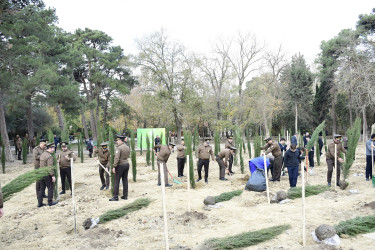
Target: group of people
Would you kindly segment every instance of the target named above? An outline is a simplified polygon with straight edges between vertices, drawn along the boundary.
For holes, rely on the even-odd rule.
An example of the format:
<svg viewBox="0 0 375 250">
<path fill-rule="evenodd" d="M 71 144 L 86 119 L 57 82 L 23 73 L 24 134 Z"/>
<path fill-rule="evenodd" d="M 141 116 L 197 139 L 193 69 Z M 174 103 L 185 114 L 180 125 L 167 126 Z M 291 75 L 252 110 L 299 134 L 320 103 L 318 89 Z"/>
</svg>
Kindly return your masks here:
<svg viewBox="0 0 375 250">
<path fill-rule="evenodd" d="M 22 140 L 22 138 L 17 134 L 15 138 L 14 137 L 15 155 L 16 155 L 18 160 L 22 160 L 21 153 L 22 155 L 22 145 L 24 139 L 25 141 L 26 140 L 27 145 L 27 149 L 31 151 L 35 148 L 37 143 L 36 136 L 32 136 L 34 137 L 30 139 L 28 135 L 28 133 L 26 133 L 23 140 Z"/>
</svg>

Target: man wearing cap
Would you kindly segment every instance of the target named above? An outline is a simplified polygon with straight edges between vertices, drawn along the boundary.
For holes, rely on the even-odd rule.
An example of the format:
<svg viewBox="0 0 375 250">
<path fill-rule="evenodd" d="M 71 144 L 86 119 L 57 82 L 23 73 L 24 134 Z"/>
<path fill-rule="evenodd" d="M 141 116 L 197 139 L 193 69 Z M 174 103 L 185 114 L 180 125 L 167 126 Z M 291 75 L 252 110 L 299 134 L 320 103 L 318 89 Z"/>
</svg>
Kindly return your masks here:
<svg viewBox="0 0 375 250">
<path fill-rule="evenodd" d="M 229 179 L 225 178 L 225 169 L 228 169 L 229 174 L 230 174 L 228 166 L 228 162 L 230 158 L 231 155 L 233 155 L 236 149 L 236 148 L 232 146 L 233 147 L 227 148 L 226 148 L 217 154 L 216 160 L 220 168 L 219 176 L 219 180 L 226 181 Z M 222 160 L 225 159 L 225 161 Z"/>
<path fill-rule="evenodd" d="M 123 196 L 121 196 L 121 199 L 127 200 L 128 198 L 128 180 L 129 164 L 128 160 L 130 153 L 130 148 L 125 144 L 125 140 L 126 136 L 120 135 L 118 135 L 116 141 L 117 145 L 115 151 L 115 156 L 113 166 L 113 170 L 112 170 L 115 175 L 114 182 L 114 186 L 113 197 L 108 201 L 118 201 L 119 189 L 120 180 L 122 180 L 123 186 Z"/>
<path fill-rule="evenodd" d="M 161 176 L 160 172 L 161 164 L 164 170 L 164 177 L 165 187 L 171 187 L 172 185 L 168 183 L 168 169 L 166 165 L 167 162 L 171 153 L 171 151 L 176 145 L 173 143 L 169 143 L 168 146 L 164 145 L 155 145 L 154 148 L 154 153 L 155 153 L 157 157 L 158 175 L 158 183 L 157 185 L 161 186 Z"/>
<path fill-rule="evenodd" d="M 210 155 L 212 159 L 214 162 L 214 154 L 212 148 L 209 144 L 210 139 L 206 139 L 203 144 L 201 144 L 198 148 L 196 152 L 198 160 L 198 170 L 197 168 L 198 173 L 198 177 L 197 182 L 199 182 L 202 178 L 201 174 L 202 168 L 202 166 L 204 166 L 205 172 L 205 181 L 207 185 L 208 183 L 208 177 L 209 167 Z"/>
<path fill-rule="evenodd" d="M 331 186 L 331 182 L 333 170 L 335 163 L 335 144 L 337 148 L 337 171 L 336 169 L 337 177 L 336 182 L 339 187 L 340 183 L 340 165 L 343 161 L 343 160 L 340 156 L 340 151 L 346 154 L 347 151 L 344 148 L 341 142 L 342 136 L 336 133 L 333 137 L 333 142 L 328 145 L 328 151 L 326 154 L 326 160 L 328 169 L 327 174 L 327 178 L 328 186 Z"/>
<path fill-rule="evenodd" d="M 58 161 L 60 169 L 60 173 L 62 186 L 62 190 L 59 194 L 65 194 L 65 177 L 69 178 L 68 179 L 69 186 L 70 188 L 72 187 L 71 178 L 71 162 L 70 160 L 72 157 L 75 162 L 76 158 L 76 157 L 73 151 L 69 150 L 67 146 L 68 146 L 68 142 L 61 142 L 61 148 L 62 150 L 58 156 Z"/>
<path fill-rule="evenodd" d="M 373 162 L 375 162 L 375 134 L 372 134 L 370 139 L 366 142 L 366 171 L 365 173 L 366 177 L 366 181 L 367 181 L 371 180 L 373 175 L 372 170 L 372 166 Z M 373 156 L 374 158 L 372 158 Z"/>
<path fill-rule="evenodd" d="M 53 183 L 56 181 L 53 168 L 53 158 L 52 154 L 55 150 L 54 143 L 50 143 L 46 145 L 47 150 L 41 154 L 40 159 L 40 166 L 41 168 L 46 167 L 51 167 L 51 169 L 49 173 L 49 175 L 43 177 L 40 182 L 40 190 L 38 194 L 38 207 L 46 206 L 43 203 L 43 195 L 47 186 L 48 190 L 48 205 L 51 206 L 55 205 L 59 202 L 53 202 Z"/>
<path fill-rule="evenodd" d="M 225 145 L 225 148 L 230 149 L 233 147 L 234 147 L 233 138 L 232 136 L 229 136 L 227 141 Z M 230 154 L 229 157 L 229 164 L 228 169 L 230 174 L 234 174 L 233 170 L 232 172 L 233 158 L 233 154 Z"/>
<path fill-rule="evenodd" d="M 186 160 L 185 151 L 186 147 L 184 146 L 184 142 L 182 139 L 181 144 L 177 145 L 176 150 L 177 148 L 177 157 L 178 173 L 178 177 L 182 177 L 184 176 L 183 173 L 184 167 Z"/>
<path fill-rule="evenodd" d="M 268 150 L 265 152 L 265 156 L 266 155 L 270 153 L 274 156 L 273 173 L 273 179 L 270 180 L 273 181 L 280 181 L 281 171 L 282 164 L 283 158 L 279 144 L 271 139 L 271 137 L 269 137 L 264 140 L 268 143 L 262 147 L 260 148 L 263 150 Z"/>
<path fill-rule="evenodd" d="M 110 153 L 108 149 L 108 144 L 107 142 L 103 142 L 103 143 L 99 145 L 102 147 L 94 149 L 94 158 L 97 162 L 99 157 L 99 161 L 102 166 L 107 168 L 108 172 L 109 171 L 109 167 L 107 165 L 109 161 L 110 157 Z M 103 190 L 105 188 L 107 191 L 109 188 L 109 175 L 99 164 L 99 172 L 100 178 L 102 185 L 100 189 L 101 190 Z M 104 172 L 105 174 L 105 179 L 104 176 Z"/>
<path fill-rule="evenodd" d="M 34 163 L 34 167 L 35 169 L 39 169 L 40 167 L 40 156 L 42 155 L 46 148 L 46 144 L 45 141 L 47 140 L 40 140 L 40 142 L 39 146 L 35 147 L 33 150 Z M 40 190 L 40 181 L 37 181 L 36 184 L 36 192 L 37 198 Z M 43 197 L 46 198 L 48 197 L 43 193 Z"/>
</svg>

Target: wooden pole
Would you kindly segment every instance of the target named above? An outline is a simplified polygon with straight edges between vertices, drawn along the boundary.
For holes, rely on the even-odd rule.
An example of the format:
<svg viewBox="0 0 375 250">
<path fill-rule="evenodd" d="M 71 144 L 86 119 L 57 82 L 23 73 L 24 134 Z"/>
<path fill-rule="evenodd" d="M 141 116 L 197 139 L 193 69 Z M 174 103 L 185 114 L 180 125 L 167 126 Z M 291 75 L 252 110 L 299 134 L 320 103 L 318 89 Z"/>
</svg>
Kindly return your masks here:
<svg viewBox="0 0 375 250">
<path fill-rule="evenodd" d="M 336 190 L 337 182 L 336 178 L 337 180 L 337 145 L 335 142 L 335 151 L 334 162 L 335 160 L 334 164 L 334 168 L 335 168 L 333 172 L 334 172 L 334 190 Z"/>
<path fill-rule="evenodd" d="M 76 210 L 75 199 L 74 182 L 74 173 L 73 158 L 70 158 L 71 172 L 71 188 L 72 196 L 73 208 L 74 224 L 74 233 L 77 234 L 76 227 Z"/>
<path fill-rule="evenodd" d="M 305 249 L 306 245 L 306 221 L 305 204 L 305 183 L 304 172 L 302 175 L 302 209 L 303 219 L 302 217 L 303 223 L 302 237 L 303 239 L 303 246 Z M 306 153 L 305 158 L 305 165 L 309 164 L 308 163 L 308 157 Z M 302 171 L 304 171 L 303 169 Z M 306 151 L 307 153 L 307 150 Z"/>
<path fill-rule="evenodd" d="M 169 250 L 168 233 L 167 214 L 166 206 L 165 191 L 164 170 L 164 163 L 162 164 L 160 164 L 160 175 L 161 181 L 162 199 L 163 212 L 164 222 L 164 231 L 165 245 L 165 249 Z"/>
<path fill-rule="evenodd" d="M 268 204 L 270 204 L 270 199 L 269 192 L 268 181 L 267 170 L 268 170 L 266 162 L 266 156 L 264 153 L 264 168 L 265 176 L 266 186 L 267 196 Z"/>
<path fill-rule="evenodd" d="M 187 161 L 187 169 L 188 167 L 187 176 L 187 190 L 188 196 L 187 194 L 188 198 L 188 212 L 192 211 L 191 210 L 190 197 L 190 170 L 189 159 L 189 155 L 186 156 L 187 158 L 186 157 Z"/>
</svg>

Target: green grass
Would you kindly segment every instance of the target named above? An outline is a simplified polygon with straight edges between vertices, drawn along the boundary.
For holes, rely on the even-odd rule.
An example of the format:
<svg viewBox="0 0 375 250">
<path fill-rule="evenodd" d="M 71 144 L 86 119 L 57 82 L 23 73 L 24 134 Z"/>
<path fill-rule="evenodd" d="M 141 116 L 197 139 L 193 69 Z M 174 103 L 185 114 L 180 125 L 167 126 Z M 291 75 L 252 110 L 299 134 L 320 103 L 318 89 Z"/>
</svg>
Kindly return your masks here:
<svg viewBox="0 0 375 250">
<path fill-rule="evenodd" d="M 305 197 L 307 197 L 319 194 L 328 190 L 331 188 L 325 185 L 315 185 L 313 186 L 306 186 L 305 189 Z M 302 198 L 302 191 L 301 187 L 294 187 L 289 190 L 287 196 L 290 199 Z"/>
<path fill-rule="evenodd" d="M 51 170 L 51 167 L 45 167 L 43 168 L 35 169 L 31 171 L 25 173 L 19 176 L 14 179 L 9 183 L 2 188 L 4 202 L 10 199 L 12 195 L 21 191 L 33 183 L 37 182 L 38 181 L 49 174 Z"/>
<path fill-rule="evenodd" d="M 212 238 L 208 240 L 204 243 L 204 249 L 231 249 L 242 248 L 255 245 L 262 242 L 272 239 L 279 235 L 286 230 L 291 228 L 290 225 L 279 225 L 281 226 L 276 226 L 262 229 L 260 230 L 247 232 L 223 238 Z"/>
<path fill-rule="evenodd" d="M 242 190 L 234 190 L 236 191 L 227 192 L 223 193 L 218 196 L 215 196 L 215 199 L 216 203 L 226 201 L 228 201 L 233 198 L 233 197 L 238 196 L 242 194 Z"/>
<path fill-rule="evenodd" d="M 151 201 L 147 198 L 142 198 L 134 201 L 134 202 L 127 205 L 118 209 L 108 211 L 102 215 L 101 214 L 99 224 L 114 220 L 124 216 L 129 213 L 139 210 L 144 207 L 147 207 Z"/>
<path fill-rule="evenodd" d="M 375 230 L 375 216 L 366 216 L 362 217 L 357 217 L 353 219 L 342 221 L 337 225 L 334 226 L 338 235 L 340 236 L 343 234 L 354 236 L 360 234 L 374 232 Z"/>
</svg>

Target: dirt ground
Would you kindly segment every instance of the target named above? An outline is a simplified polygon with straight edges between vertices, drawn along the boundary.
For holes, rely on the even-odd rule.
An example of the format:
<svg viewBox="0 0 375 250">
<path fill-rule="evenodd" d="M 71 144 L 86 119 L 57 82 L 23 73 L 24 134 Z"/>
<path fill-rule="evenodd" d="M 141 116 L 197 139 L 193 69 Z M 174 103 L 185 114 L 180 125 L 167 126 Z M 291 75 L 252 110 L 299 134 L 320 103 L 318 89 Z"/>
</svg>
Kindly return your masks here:
<svg viewBox="0 0 375 250">
<path fill-rule="evenodd" d="M 77 213 L 77 235 L 73 231 L 72 199 L 69 193 L 61 196 L 57 206 L 38 208 L 34 184 L 14 196 L 4 204 L 5 216 L 0 219 L 0 249 L 164 249 L 161 188 L 157 186 L 157 171 L 153 171 L 150 166 L 146 166 L 144 150 L 143 156 L 137 157 L 138 166 L 137 182 L 133 182 L 131 170 L 129 174 L 129 197 L 128 201 L 109 202 L 110 191 L 99 191 L 101 185 L 98 173 L 98 168 L 93 159 L 85 157 L 85 163 L 76 162 L 74 170 Z M 184 184 L 174 184 L 170 177 L 169 181 L 174 186 L 166 189 L 169 241 L 170 249 L 201 249 L 204 241 L 213 237 L 222 237 L 283 224 L 290 224 L 291 228 L 274 239 L 247 249 L 302 249 L 302 199 L 297 199 L 285 204 L 267 204 L 266 192 L 261 193 L 246 191 L 241 195 L 223 203 L 221 208 L 206 208 L 202 200 L 207 196 L 214 196 L 226 192 L 245 188 L 244 176 L 249 175 L 248 163 L 245 167 L 245 174 L 241 174 L 238 166 L 234 167 L 235 174 L 226 181 L 219 181 L 219 168 L 216 162 L 211 162 L 209 172 L 209 184 L 199 182 L 195 190 L 191 190 L 191 213 L 187 213 L 188 204 L 186 182 L 186 177 L 179 180 Z M 345 190 L 328 191 L 318 195 L 306 198 L 307 249 L 332 249 L 317 244 L 312 240 L 311 233 L 321 224 L 335 225 L 340 221 L 360 216 L 373 215 L 375 210 L 365 205 L 375 200 L 375 192 L 371 182 L 365 182 L 365 146 L 362 142 L 357 148 L 356 157 L 349 179 L 350 186 Z M 153 200 L 149 206 L 122 218 L 102 224 L 91 230 L 84 230 L 82 225 L 85 219 L 98 216 L 111 209 L 115 209 L 130 203 L 143 196 Z M 0 180 L 3 186 L 19 175 L 33 169 L 31 154 L 28 165 L 24 165 L 19 161 L 7 167 L 7 174 L 0 174 Z M 374 249 L 374 240 L 361 236 L 341 239 L 341 249 Z M 326 184 L 326 165 L 324 155 L 321 160 L 321 165 L 314 168 L 315 175 L 309 177 L 309 184 Z M 271 194 L 281 190 L 287 191 L 289 187 L 288 176 L 283 176 L 280 183 L 270 183 Z M 172 153 L 167 164 L 172 175 L 177 175 L 176 153 Z M 352 194 L 348 190 L 358 190 L 358 194 Z M 296 186 L 302 185 L 300 177 Z M 61 191 L 61 184 L 59 179 L 59 191 Z M 245 162 L 249 160 L 246 153 Z"/>
</svg>

